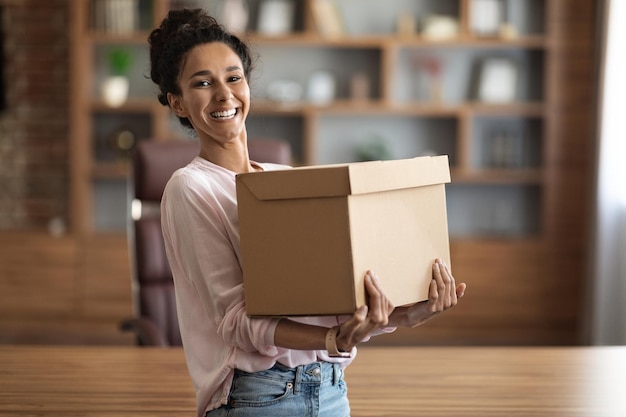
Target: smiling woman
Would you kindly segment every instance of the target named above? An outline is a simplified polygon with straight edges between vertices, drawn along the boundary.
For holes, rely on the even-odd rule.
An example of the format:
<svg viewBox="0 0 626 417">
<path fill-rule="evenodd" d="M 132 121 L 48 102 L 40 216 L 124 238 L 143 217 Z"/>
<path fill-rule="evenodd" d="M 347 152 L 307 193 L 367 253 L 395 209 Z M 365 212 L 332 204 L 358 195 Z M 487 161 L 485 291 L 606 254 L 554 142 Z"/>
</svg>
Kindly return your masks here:
<svg viewBox="0 0 626 417">
<path fill-rule="evenodd" d="M 345 417 L 350 415 L 343 369 L 352 362 L 357 345 L 373 336 L 391 331 L 393 326 L 414 327 L 455 305 L 464 292 L 465 284 L 457 286 L 446 265 L 439 261 L 434 263 L 428 301 L 395 309 L 383 291 L 375 274 L 369 271 L 364 279 L 369 302 L 348 317 L 331 316 L 290 318 L 252 318 L 247 315 L 244 294 L 235 179 L 238 174 L 264 170 L 285 169 L 290 167 L 250 161 L 245 121 L 250 107 L 250 89 L 248 84 L 252 62 L 248 48 L 239 38 L 230 34 L 202 9 L 171 11 L 159 27 L 150 34 L 151 78 L 159 87 L 159 101 L 173 110 L 183 125 L 194 128 L 200 142 L 200 154 L 186 166 L 175 172 L 166 185 L 161 204 L 161 222 L 166 251 L 175 286 L 176 304 L 181 334 L 189 371 L 195 386 L 199 417 L 227 416 L 236 407 L 238 417 L 262 415 L 316 417 Z"/>
</svg>

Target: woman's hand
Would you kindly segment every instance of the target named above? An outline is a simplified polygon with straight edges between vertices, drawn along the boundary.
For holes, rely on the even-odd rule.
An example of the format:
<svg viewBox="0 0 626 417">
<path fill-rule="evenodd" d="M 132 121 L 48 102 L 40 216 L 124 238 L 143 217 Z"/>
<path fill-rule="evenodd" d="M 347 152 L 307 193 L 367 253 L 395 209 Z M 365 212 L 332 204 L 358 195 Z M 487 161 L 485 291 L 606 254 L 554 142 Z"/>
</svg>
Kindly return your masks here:
<svg viewBox="0 0 626 417">
<path fill-rule="evenodd" d="M 433 264 L 433 277 L 429 291 L 429 300 L 404 307 L 395 308 L 384 292 L 376 275 L 369 270 L 365 277 L 365 287 L 369 298 L 368 304 L 357 309 L 351 318 L 340 325 L 336 340 L 339 351 L 348 352 L 359 343 L 371 336 L 373 332 L 384 327 L 415 327 L 456 304 L 459 298 L 463 296 L 466 286 L 465 284 L 456 285 L 454 279 L 446 266 L 440 259 Z M 326 336 L 329 328 L 310 325 L 283 318 L 279 322 L 274 333 L 274 344 L 285 348 L 302 350 L 319 349 L 324 349 Z"/>
<path fill-rule="evenodd" d="M 437 259 L 433 265 L 433 278 L 430 283 L 428 300 L 404 307 L 399 307 L 394 310 L 389 317 L 389 321 L 388 325 L 394 327 L 416 327 L 442 312 L 456 305 L 458 301 L 464 294 L 466 287 L 465 283 L 456 285 L 455 280 L 446 265 L 441 259 Z"/>
<path fill-rule="evenodd" d="M 377 277 L 373 272 L 368 271 L 365 277 L 365 286 L 369 299 L 368 305 L 363 306 L 356 310 L 351 319 L 350 319 L 340 325 L 336 340 L 339 351 L 347 352 L 370 335 L 374 331 L 383 327 L 387 326 L 389 318 L 394 310 L 394 306 L 384 293 Z"/>
</svg>

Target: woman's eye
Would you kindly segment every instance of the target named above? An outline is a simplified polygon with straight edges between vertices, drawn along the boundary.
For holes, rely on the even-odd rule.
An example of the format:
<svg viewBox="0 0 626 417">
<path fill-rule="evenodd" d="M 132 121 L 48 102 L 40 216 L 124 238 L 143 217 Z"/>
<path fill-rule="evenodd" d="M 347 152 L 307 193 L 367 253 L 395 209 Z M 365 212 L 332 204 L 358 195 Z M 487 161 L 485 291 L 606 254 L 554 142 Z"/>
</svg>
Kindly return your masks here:
<svg viewBox="0 0 626 417">
<path fill-rule="evenodd" d="M 209 81 L 205 80 L 204 80 L 197 82 L 197 86 L 202 87 L 207 87 L 211 85 Z"/>
<path fill-rule="evenodd" d="M 228 78 L 230 82 L 235 82 L 240 80 L 242 78 L 239 76 L 232 76 Z"/>
</svg>

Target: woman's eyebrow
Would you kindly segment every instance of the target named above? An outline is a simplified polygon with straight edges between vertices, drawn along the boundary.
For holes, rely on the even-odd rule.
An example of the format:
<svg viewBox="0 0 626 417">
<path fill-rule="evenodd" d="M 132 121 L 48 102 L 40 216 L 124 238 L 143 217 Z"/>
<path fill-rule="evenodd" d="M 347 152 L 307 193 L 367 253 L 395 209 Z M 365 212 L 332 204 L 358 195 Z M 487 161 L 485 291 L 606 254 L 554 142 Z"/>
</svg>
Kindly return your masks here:
<svg viewBox="0 0 626 417">
<path fill-rule="evenodd" d="M 189 77 L 192 78 L 199 76 L 208 76 L 213 74 L 210 70 L 201 70 L 194 73 Z M 230 66 L 226 68 L 226 72 L 229 72 L 241 70 L 241 68 L 240 67 L 235 65 L 236 66 Z"/>
<path fill-rule="evenodd" d="M 200 70 L 190 75 L 192 76 L 188 77 L 191 79 L 195 77 L 202 76 L 207 76 L 212 75 L 212 72 L 209 70 Z"/>
</svg>

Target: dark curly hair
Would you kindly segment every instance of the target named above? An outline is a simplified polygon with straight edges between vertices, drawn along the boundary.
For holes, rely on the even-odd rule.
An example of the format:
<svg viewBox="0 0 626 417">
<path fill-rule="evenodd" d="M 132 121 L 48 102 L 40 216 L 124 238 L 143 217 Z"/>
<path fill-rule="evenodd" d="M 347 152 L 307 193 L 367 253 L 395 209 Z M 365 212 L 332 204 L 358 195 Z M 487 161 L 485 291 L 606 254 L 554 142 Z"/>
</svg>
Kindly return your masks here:
<svg viewBox="0 0 626 417">
<path fill-rule="evenodd" d="M 150 78 L 159 88 L 158 101 L 165 106 L 169 106 L 167 94 L 171 93 L 176 95 L 181 93 L 178 80 L 187 52 L 198 45 L 213 42 L 221 42 L 227 45 L 238 55 L 242 62 L 245 78 L 249 80 L 253 65 L 249 47 L 240 39 L 230 33 L 203 9 L 181 9 L 179 10 L 171 10 L 158 27 L 151 32 L 148 39 L 150 46 Z M 193 128 L 188 118 L 179 117 L 182 126 Z"/>
</svg>

